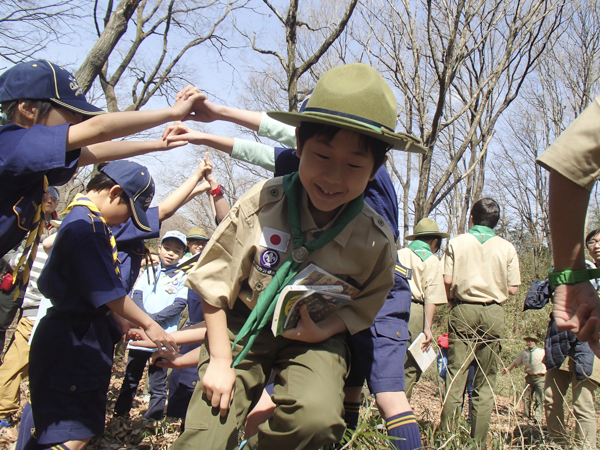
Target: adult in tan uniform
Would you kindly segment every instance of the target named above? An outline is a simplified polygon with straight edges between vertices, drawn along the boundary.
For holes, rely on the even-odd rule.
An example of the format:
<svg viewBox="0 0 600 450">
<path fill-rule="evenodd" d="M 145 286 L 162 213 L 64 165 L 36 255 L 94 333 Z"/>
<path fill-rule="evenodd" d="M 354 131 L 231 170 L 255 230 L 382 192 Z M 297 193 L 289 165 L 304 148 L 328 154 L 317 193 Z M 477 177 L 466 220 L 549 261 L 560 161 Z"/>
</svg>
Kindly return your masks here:
<svg viewBox="0 0 600 450">
<path fill-rule="evenodd" d="M 540 422 L 543 416 L 544 384 L 546 369 L 544 363 L 545 349 L 537 347 L 538 341 L 537 336 L 527 336 L 523 338 L 526 341 L 527 349 L 520 352 L 511 364 L 503 370 L 503 374 L 506 374 L 519 365 L 523 365 L 526 376 L 525 378 L 527 389 L 523 397 L 524 408 L 526 416 L 530 419 Z"/>
<path fill-rule="evenodd" d="M 410 337 L 409 345 L 418 337 L 421 332 L 426 336 L 422 346 L 423 351 L 428 350 L 433 339 L 431 329 L 434 314 L 437 305 L 447 303 L 443 277 L 443 270 L 441 262 L 434 254 L 440 250 L 442 239 L 449 237 L 449 233 L 441 233 L 435 221 L 429 218 L 423 218 L 415 227 L 412 235 L 407 236 L 406 240 L 412 241 L 407 247 L 398 251 L 398 260 L 404 266 L 412 270 L 412 275 L 409 281 L 411 292 L 411 302 L 410 317 L 408 326 Z M 411 353 L 407 350 L 404 367 L 406 396 L 409 400 L 415 383 L 420 379 L 422 372 Z"/>
<path fill-rule="evenodd" d="M 450 240 L 445 255 L 444 280 L 452 308 L 449 315 L 449 339 L 446 400 L 441 415 L 441 429 L 450 431 L 457 422 L 468 373 L 468 367 L 473 358 L 477 358 L 477 366 L 474 380 L 471 436 L 485 445 L 493 406 L 493 401 L 501 339 L 504 332 L 504 314 L 501 304 L 516 293 L 521 282 L 517 252 L 511 243 L 496 235 L 493 230 L 500 217 L 500 206 L 491 198 L 483 198 L 473 205 L 470 215 L 472 226 L 469 231 Z"/>
<path fill-rule="evenodd" d="M 586 214 L 591 190 L 600 175 L 600 96 L 590 104 L 544 153 L 537 158 L 537 163 L 550 171 L 549 184 L 549 214 L 554 263 L 554 272 L 549 275 L 550 282 L 555 291 L 553 302 L 553 314 L 559 329 L 576 333 L 579 341 L 588 342 L 595 354 L 600 357 L 600 301 L 598 294 L 587 280 L 599 277 L 600 270 L 590 271 L 586 269 L 582 238 L 585 232 Z"/>
</svg>

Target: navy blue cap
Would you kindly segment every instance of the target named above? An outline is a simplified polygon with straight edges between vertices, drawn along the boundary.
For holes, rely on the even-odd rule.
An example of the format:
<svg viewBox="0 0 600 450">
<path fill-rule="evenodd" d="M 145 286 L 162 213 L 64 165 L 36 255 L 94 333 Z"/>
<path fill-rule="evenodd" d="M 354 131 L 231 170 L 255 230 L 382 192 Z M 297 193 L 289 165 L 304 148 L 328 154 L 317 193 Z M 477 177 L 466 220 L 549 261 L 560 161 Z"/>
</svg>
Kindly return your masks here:
<svg viewBox="0 0 600 450">
<path fill-rule="evenodd" d="M 101 109 L 88 103 L 81 88 L 72 74 L 63 68 L 45 60 L 36 60 L 18 64 L 3 73 L 0 77 L 0 103 L 22 99 L 48 100 L 58 106 L 63 107 L 73 112 L 88 116 L 96 115 L 105 113 Z"/>
<path fill-rule="evenodd" d="M 155 191 L 155 187 L 154 182 L 147 168 L 139 164 L 130 161 L 122 160 L 111 162 L 99 170 L 104 173 L 117 183 L 124 191 L 129 198 L 132 211 L 132 221 L 135 226 L 143 231 L 150 232 L 151 228 L 147 218 L 146 213 L 152 201 Z"/>
</svg>

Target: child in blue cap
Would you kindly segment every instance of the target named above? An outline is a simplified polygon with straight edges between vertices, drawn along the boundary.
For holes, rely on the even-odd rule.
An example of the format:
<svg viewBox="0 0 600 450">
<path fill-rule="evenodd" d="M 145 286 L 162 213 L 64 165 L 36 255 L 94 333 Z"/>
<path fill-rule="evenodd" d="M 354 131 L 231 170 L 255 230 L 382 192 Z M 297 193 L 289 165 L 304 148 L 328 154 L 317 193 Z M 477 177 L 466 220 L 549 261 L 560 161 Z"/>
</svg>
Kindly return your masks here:
<svg viewBox="0 0 600 450">
<path fill-rule="evenodd" d="M 116 161 L 101 167 L 100 172 L 88 183 L 86 196 L 78 195 L 67 209 L 68 213 L 61 224 L 52 252 L 44 269 L 38 280 L 38 289 L 52 302 L 52 306 L 40 323 L 31 344 L 30 359 L 30 389 L 33 418 L 35 430 L 24 448 L 51 448 L 76 450 L 84 447 L 92 436 L 103 434 L 108 387 L 110 379 L 114 345 L 133 324 L 140 326 L 156 345 L 173 351 L 177 348 L 166 332 L 128 297 L 122 283 L 116 252 L 116 244 L 109 228 L 131 219 L 138 228 L 149 228 L 146 212 L 154 194 L 154 183 L 146 167 L 127 161 Z"/>
<path fill-rule="evenodd" d="M 166 233 L 162 239 L 158 249 L 160 263 L 156 270 L 156 279 L 150 279 L 144 276 L 140 277 L 134 287 L 132 298 L 137 305 L 169 333 L 176 331 L 181 313 L 187 305 L 188 289 L 184 284 L 191 265 L 178 266 L 179 261 L 185 254 L 187 246 L 185 234 L 175 229 Z M 115 416 L 128 416 L 134 401 L 139 382 L 142 376 L 146 365 L 156 348 L 133 347 L 129 346 L 129 353 L 122 386 L 115 405 Z M 167 369 L 151 364 L 148 369 L 150 402 L 144 417 L 150 420 L 159 420 L 163 418 L 167 397 Z"/>
<path fill-rule="evenodd" d="M 0 75 L 1 122 L 5 124 L 0 127 L 0 214 L 0 257 L 12 249 L 32 230 L 27 246 L 37 247 L 36 233 L 41 225 L 39 218 L 43 211 L 42 196 L 48 185 L 60 186 L 69 181 L 79 167 L 175 147 L 180 144 L 169 144 L 163 140 L 148 142 L 104 142 L 141 131 L 174 120 L 182 120 L 187 117 L 195 100 L 205 97 L 196 90 L 189 90 L 170 108 L 152 111 L 136 111 L 105 114 L 98 108 L 88 103 L 75 78 L 63 68 L 43 59 L 19 64 Z M 35 250 L 28 254 L 35 259 Z"/>
</svg>

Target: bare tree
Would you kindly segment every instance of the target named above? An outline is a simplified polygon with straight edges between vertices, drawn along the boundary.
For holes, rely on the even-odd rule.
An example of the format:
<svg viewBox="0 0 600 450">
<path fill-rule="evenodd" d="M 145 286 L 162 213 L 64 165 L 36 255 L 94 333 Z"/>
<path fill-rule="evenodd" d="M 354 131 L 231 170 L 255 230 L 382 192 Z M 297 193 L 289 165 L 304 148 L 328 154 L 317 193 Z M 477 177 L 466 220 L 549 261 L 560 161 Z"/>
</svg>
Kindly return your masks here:
<svg viewBox="0 0 600 450">
<path fill-rule="evenodd" d="M 418 168 L 419 178 L 413 203 L 415 223 L 430 213 L 453 190 L 456 179 L 469 181 L 471 185 L 464 201 L 466 211 L 472 195 L 481 193 L 486 158 L 480 155 L 489 143 L 497 120 L 517 96 L 526 78 L 537 66 L 539 57 L 545 52 L 561 23 L 564 0 L 497 1 L 479 0 L 456 0 L 440 3 L 425 0 L 416 2 L 405 0 L 374 0 L 361 9 L 364 19 L 369 26 L 368 39 L 357 38 L 404 96 L 407 107 L 400 111 L 400 119 L 406 129 L 414 129 L 429 150 L 428 154 L 419 156 Z M 472 170 L 467 177 L 462 177 L 467 170 Z M 455 223 L 460 227 L 465 220 Z M 470 164 L 461 164 L 466 159 Z"/>
<path fill-rule="evenodd" d="M 231 12 L 246 5 L 247 0 L 160 0 L 153 2 L 142 0 L 121 0 L 113 12 L 108 9 L 104 21 L 105 27 L 94 47 L 78 71 L 76 75 L 84 90 L 89 89 L 95 77 L 99 75 L 109 111 L 117 111 L 121 109 L 136 110 L 145 105 L 154 95 L 162 95 L 169 99 L 173 98 L 176 91 L 185 83 L 186 77 L 182 62 L 183 57 L 192 49 L 202 44 L 209 43 L 219 51 L 223 48 L 224 40 L 217 32 Z M 127 74 L 134 80 L 129 88 L 130 96 L 125 107 L 120 108 L 116 89 L 118 84 L 125 79 Z M 122 40 L 130 20 L 135 27 L 132 39 L 125 45 Z M 109 73 L 109 60 L 116 68 L 113 73 Z M 120 43 L 118 57 L 112 50 Z"/>
<path fill-rule="evenodd" d="M 0 4 L 0 59 L 9 64 L 14 64 L 35 56 L 39 51 L 44 49 L 51 40 L 60 41 L 70 29 L 70 21 L 80 15 L 81 11 L 74 0 L 4 0 Z"/>
<path fill-rule="evenodd" d="M 285 94 L 288 111 L 296 111 L 299 100 L 299 90 L 298 85 L 300 77 L 309 72 L 314 76 L 308 86 L 302 90 L 301 94 L 305 94 L 320 76 L 320 72 L 312 73 L 316 65 L 341 35 L 348 23 L 354 11 L 358 0 L 349 0 L 340 18 L 333 19 L 329 16 L 337 13 L 337 8 L 326 13 L 324 9 L 329 3 L 319 4 L 321 15 L 309 9 L 309 3 L 305 1 L 307 11 L 305 20 L 300 18 L 300 0 L 290 0 L 287 11 L 283 13 L 278 10 L 270 0 L 263 0 L 263 2 L 275 17 L 285 32 L 285 44 L 279 48 L 275 46 L 268 48 L 259 43 L 255 31 L 245 31 L 238 24 L 237 28 L 250 44 L 252 49 L 260 55 L 276 58 L 285 76 L 280 76 L 280 72 L 272 69 L 266 72 L 258 71 L 257 77 L 266 87 L 265 80 L 270 80 L 275 89 Z M 336 2 L 330 4 L 339 6 Z M 273 99 L 273 94 L 268 97 Z"/>
</svg>

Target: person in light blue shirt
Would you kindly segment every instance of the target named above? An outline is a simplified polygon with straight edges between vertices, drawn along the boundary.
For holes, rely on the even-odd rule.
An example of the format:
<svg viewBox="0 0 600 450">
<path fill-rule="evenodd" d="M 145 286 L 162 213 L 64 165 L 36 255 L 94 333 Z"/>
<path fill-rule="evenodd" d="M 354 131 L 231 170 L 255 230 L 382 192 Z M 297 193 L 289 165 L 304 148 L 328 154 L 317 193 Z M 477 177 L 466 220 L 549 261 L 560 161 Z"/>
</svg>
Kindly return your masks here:
<svg viewBox="0 0 600 450">
<path fill-rule="evenodd" d="M 132 300 L 165 330 L 170 333 L 176 331 L 181 313 L 187 305 L 188 289 L 184 284 L 190 266 L 180 267 L 178 263 L 184 255 L 186 250 L 186 235 L 179 231 L 169 231 L 164 236 L 159 247 L 160 263 L 156 271 L 156 278 L 141 276 L 133 289 Z M 142 377 L 145 366 L 155 349 L 128 346 L 129 350 L 128 360 L 121 389 L 115 407 L 115 416 L 127 416 L 131 410 L 139 382 Z M 167 369 L 150 364 L 148 371 L 150 402 L 144 417 L 150 420 L 159 420 L 163 418 L 167 395 Z"/>
</svg>

